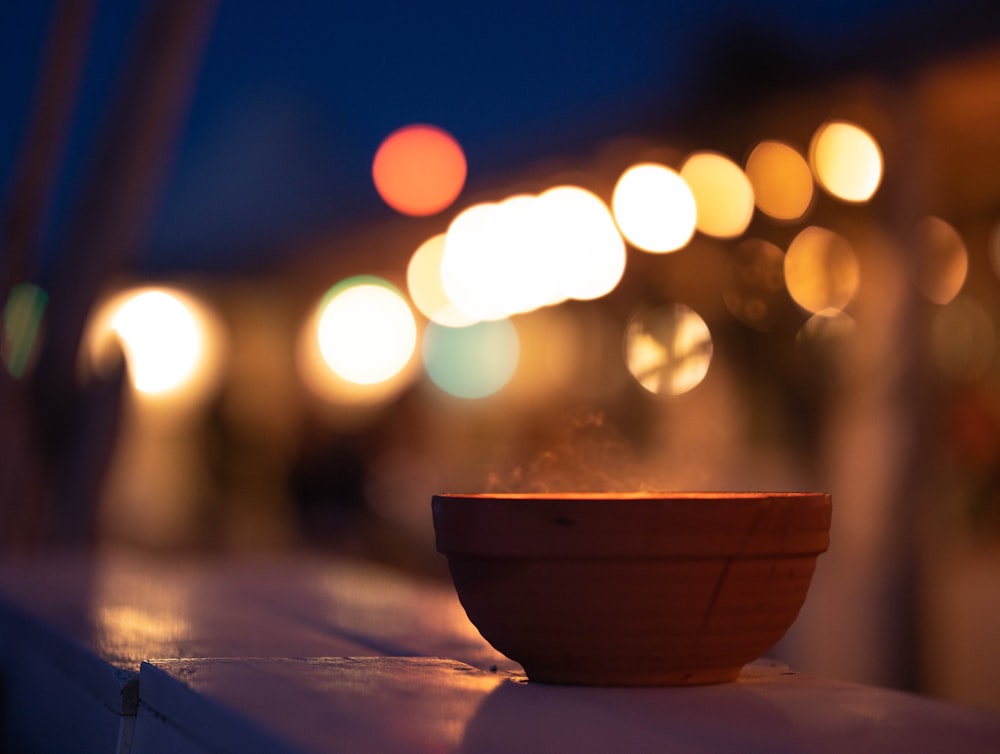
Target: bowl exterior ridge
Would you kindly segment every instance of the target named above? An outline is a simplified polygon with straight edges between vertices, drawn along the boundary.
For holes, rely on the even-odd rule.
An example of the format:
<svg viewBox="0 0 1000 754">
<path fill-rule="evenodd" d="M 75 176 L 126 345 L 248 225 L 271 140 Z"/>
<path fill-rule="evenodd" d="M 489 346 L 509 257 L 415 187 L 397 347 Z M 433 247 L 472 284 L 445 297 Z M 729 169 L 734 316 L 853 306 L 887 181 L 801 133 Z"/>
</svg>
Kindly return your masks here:
<svg viewBox="0 0 1000 754">
<path fill-rule="evenodd" d="M 788 554 L 820 554 L 828 548 L 832 504 L 829 495 L 823 493 L 769 494 L 752 497 L 713 494 L 709 497 L 688 495 L 629 498 L 618 500 L 583 498 L 519 498 L 437 495 L 432 500 L 437 550 L 444 554 L 491 555 L 495 557 L 693 557 Z"/>
</svg>

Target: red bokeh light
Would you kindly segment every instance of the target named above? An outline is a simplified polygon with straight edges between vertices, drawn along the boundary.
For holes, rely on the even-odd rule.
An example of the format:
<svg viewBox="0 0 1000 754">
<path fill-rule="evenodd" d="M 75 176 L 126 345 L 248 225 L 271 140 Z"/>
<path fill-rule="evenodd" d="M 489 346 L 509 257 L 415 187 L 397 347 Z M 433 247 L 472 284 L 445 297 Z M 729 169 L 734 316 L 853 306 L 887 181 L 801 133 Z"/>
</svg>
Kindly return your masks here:
<svg viewBox="0 0 1000 754">
<path fill-rule="evenodd" d="M 463 188 L 467 170 L 466 160 L 462 148 L 452 135 L 436 126 L 417 124 L 403 127 L 389 135 L 377 150 L 372 167 L 372 175 L 377 191 L 385 202 L 400 213 L 415 216 L 427 216 L 441 211 L 453 203 Z"/>
</svg>

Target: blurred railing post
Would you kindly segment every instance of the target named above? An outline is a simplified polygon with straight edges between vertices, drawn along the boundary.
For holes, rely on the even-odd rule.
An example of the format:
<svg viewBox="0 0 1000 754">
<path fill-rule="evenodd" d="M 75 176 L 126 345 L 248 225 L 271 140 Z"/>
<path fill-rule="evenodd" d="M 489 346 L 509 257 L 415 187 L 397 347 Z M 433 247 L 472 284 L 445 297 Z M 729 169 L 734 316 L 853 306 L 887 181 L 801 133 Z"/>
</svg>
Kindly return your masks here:
<svg viewBox="0 0 1000 754">
<path fill-rule="evenodd" d="M 99 144 L 92 171 L 78 193 L 72 221 L 59 246 L 59 256 L 50 279 L 42 283 L 49 294 L 41 349 L 35 369 L 18 381 L 5 373 L 0 380 L 0 419 L 4 426 L 0 443 L 0 539 L 22 544 L 32 541 L 84 542 L 91 539 L 103 471 L 113 446 L 124 367 L 84 383 L 78 372 L 79 350 L 89 312 L 109 278 L 125 269 L 141 244 L 173 156 L 174 146 L 188 105 L 215 8 L 212 0 L 152 0 L 132 49 L 132 57 Z M 4 223 L 3 297 L 6 302 L 12 286 L 32 272 L 31 257 L 37 254 L 48 184 L 53 183 L 61 128 L 28 129 L 22 173 L 12 186 Z M 88 26 L 74 16 L 82 4 L 67 0 L 56 15 L 50 35 L 56 52 L 40 81 L 35 119 L 67 118 L 72 104 L 72 84 Z M 72 37 L 74 45 L 62 45 L 62 37 Z M 77 52 L 75 57 L 61 50 L 64 46 Z M 58 85 L 49 93 L 52 77 Z"/>
<path fill-rule="evenodd" d="M 24 127 L 22 145 L 0 216 L 0 311 L 5 311 L 15 286 L 38 277 L 36 256 L 50 205 L 77 95 L 80 75 L 83 70 L 94 13 L 94 0 L 62 0 L 53 12 L 30 112 Z M 0 368 L 0 544 L 10 544 L 27 539 L 40 524 L 32 519 L 40 513 L 32 502 L 41 494 L 40 461 L 35 448 L 37 441 L 27 380 L 12 374 L 8 367 L 9 354 L 5 353 Z M 10 349 L 8 333 L 2 332 L 3 348 Z"/>
</svg>

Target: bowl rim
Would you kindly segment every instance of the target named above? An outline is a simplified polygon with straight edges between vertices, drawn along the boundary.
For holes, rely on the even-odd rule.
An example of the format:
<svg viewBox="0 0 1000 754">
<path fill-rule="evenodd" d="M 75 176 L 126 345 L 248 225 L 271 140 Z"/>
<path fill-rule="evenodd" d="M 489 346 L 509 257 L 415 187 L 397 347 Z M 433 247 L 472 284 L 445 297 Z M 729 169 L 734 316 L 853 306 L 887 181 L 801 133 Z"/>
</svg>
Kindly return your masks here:
<svg viewBox="0 0 1000 754">
<path fill-rule="evenodd" d="M 492 492 L 445 492 L 435 493 L 432 497 L 448 499 L 491 500 L 508 499 L 514 501 L 528 500 L 549 501 L 583 500 L 587 501 L 674 500 L 755 500 L 763 498 L 806 498 L 829 497 L 829 493 L 818 491 L 785 491 L 749 490 L 731 491 L 720 490 L 690 491 L 668 491 L 646 490 L 618 491 L 609 492 L 568 490 L 566 491 Z"/>
</svg>

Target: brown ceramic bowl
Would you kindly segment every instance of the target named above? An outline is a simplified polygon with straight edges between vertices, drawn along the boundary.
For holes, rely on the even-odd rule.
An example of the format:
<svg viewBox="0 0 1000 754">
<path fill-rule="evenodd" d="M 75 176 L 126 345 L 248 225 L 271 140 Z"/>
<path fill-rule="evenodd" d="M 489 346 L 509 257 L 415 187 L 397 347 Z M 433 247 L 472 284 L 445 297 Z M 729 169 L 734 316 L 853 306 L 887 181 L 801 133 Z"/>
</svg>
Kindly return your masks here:
<svg viewBox="0 0 1000 754">
<path fill-rule="evenodd" d="M 504 494 L 435 495 L 432 502 L 437 549 L 447 557 L 456 591 L 471 621 L 496 649 L 521 664 L 530 680 L 554 683 L 598 685 L 665 685 L 718 683 L 735 680 L 743 666 L 773 646 L 793 623 L 805 599 L 818 555 L 828 548 L 832 498 L 824 493 L 530 493 Z"/>
</svg>

